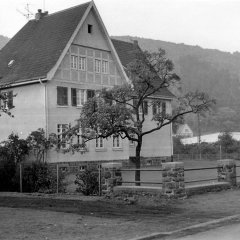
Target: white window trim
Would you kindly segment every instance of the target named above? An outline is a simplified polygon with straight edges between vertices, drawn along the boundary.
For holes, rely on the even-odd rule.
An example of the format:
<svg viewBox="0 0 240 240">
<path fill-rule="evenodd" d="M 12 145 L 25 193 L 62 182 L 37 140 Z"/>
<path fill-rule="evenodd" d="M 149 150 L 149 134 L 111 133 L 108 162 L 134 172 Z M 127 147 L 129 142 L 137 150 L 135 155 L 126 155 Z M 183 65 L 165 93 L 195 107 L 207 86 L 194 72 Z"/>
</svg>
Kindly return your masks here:
<svg viewBox="0 0 240 240">
<path fill-rule="evenodd" d="M 77 89 L 77 107 L 82 107 L 86 101 L 87 99 L 87 90 L 85 89 Z M 83 93 L 83 97 L 82 95 Z"/>
<path fill-rule="evenodd" d="M 115 149 L 122 149 L 122 139 L 119 135 L 117 136 L 113 136 L 112 143 L 112 148 Z"/>
<path fill-rule="evenodd" d="M 63 140 L 63 136 L 61 135 L 66 131 L 63 131 L 63 126 L 67 127 L 66 128 L 66 129 L 70 126 L 67 124 L 57 124 L 57 136 L 58 140 L 62 141 Z M 61 149 L 65 149 L 67 148 L 67 144 L 68 144 L 66 140 L 63 144 L 62 142 L 60 146 Z"/>
<path fill-rule="evenodd" d="M 108 74 L 109 72 L 109 61 L 105 60 L 102 60 L 102 73 L 104 74 Z"/>
<path fill-rule="evenodd" d="M 101 59 L 97 58 L 95 58 L 94 63 L 94 72 L 97 73 L 101 73 Z M 98 69 L 97 67 L 97 63 L 96 65 L 97 61 L 99 64 Z"/>
<path fill-rule="evenodd" d="M 87 71 L 87 60 L 86 56 L 80 55 L 79 58 L 78 62 L 79 60 L 78 64 L 79 70 L 83 71 Z M 82 61 L 83 60 L 85 61 Z"/>
<path fill-rule="evenodd" d="M 79 65 L 78 59 L 78 55 L 74 54 L 71 54 L 71 59 L 70 63 L 71 65 L 71 69 L 78 70 L 78 63 Z"/>
<path fill-rule="evenodd" d="M 105 145 L 104 147 L 105 143 L 104 145 L 104 139 L 100 137 L 101 138 L 96 138 L 95 141 L 95 148 L 98 149 L 104 149 Z M 102 146 L 100 146 L 101 140 L 102 142 Z"/>
</svg>

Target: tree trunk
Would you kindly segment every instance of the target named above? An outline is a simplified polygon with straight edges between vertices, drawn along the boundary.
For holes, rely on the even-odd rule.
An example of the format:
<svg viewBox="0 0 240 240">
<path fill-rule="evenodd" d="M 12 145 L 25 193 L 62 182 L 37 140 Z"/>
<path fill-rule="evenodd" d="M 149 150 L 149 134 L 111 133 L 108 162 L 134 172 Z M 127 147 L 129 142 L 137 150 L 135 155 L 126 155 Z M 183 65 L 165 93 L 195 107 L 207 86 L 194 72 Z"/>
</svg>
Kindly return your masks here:
<svg viewBox="0 0 240 240">
<path fill-rule="evenodd" d="M 140 156 L 142 144 L 142 138 L 140 138 L 136 147 L 135 158 L 135 163 L 136 169 L 140 169 L 141 165 Z M 135 179 L 136 183 L 135 184 L 136 186 L 140 186 L 141 185 L 140 180 L 141 180 L 140 175 L 140 170 L 136 170 L 135 173 Z"/>
</svg>

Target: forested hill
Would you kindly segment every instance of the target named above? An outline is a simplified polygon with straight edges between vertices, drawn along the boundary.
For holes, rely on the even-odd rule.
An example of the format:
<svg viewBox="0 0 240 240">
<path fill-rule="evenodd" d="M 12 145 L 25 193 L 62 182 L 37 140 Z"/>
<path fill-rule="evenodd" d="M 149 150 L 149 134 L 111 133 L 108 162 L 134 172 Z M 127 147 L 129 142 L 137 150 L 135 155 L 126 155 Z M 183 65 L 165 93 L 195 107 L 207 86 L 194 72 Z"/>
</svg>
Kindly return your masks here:
<svg viewBox="0 0 240 240">
<path fill-rule="evenodd" d="M 214 113 L 202 120 L 202 132 L 211 132 L 229 130 L 236 131 L 240 131 L 240 53 L 236 52 L 232 54 L 227 52 L 211 49 L 204 49 L 198 46 L 193 46 L 182 44 L 177 44 L 163 41 L 127 36 L 112 37 L 114 38 L 127 41 L 138 40 L 139 45 L 143 50 L 156 51 L 160 48 L 166 50 L 167 55 L 174 63 L 176 72 L 178 73 L 182 80 L 182 87 L 184 91 L 195 90 L 202 90 L 208 93 L 209 95 L 217 100 L 217 106 Z M 196 122 L 194 117 L 188 117 L 187 121 L 196 132 Z"/>
<path fill-rule="evenodd" d="M 0 50 L 9 40 L 10 39 L 4 36 L 0 35 Z"/>
</svg>

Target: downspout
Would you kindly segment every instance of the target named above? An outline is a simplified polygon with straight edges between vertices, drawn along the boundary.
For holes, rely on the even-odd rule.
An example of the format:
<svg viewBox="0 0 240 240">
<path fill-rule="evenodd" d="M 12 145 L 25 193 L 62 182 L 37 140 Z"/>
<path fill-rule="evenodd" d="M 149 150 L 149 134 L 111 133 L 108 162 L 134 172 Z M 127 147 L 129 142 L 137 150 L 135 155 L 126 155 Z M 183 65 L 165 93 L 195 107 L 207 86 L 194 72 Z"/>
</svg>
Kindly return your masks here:
<svg viewBox="0 0 240 240">
<path fill-rule="evenodd" d="M 45 137 L 47 140 L 48 136 L 48 113 L 47 98 L 47 81 L 46 83 L 42 83 L 41 79 L 39 79 L 40 84 L 44 87 L 44 104 L 45 120 L 45 129 L 44 134 L 45 132 Z M 47 153 L 45 150 L 44 155 L 44 162 L 46 162 L 47 158 Z"/>
</svg>

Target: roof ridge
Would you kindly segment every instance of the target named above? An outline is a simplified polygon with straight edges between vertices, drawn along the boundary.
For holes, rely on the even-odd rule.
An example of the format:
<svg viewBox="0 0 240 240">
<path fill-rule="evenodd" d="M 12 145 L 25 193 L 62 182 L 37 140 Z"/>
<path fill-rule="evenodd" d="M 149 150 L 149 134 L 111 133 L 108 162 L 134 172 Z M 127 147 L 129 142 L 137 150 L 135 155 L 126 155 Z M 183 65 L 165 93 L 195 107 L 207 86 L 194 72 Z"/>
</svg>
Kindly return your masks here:
<svg viewBox="0 0 240 240">
<path fill-rule="evenodd" d="M 93 1 L 90 1 L 83 3 L 69 8 L 57 11 L 57 12 L 52 13 L 45 16 L 44 17 L 44 18 L 49 17 L 53 15 L 57 14 L 71 10 L 75 8 L 77 8 L 84 5 L 88 5 Z"/>
</svg>

